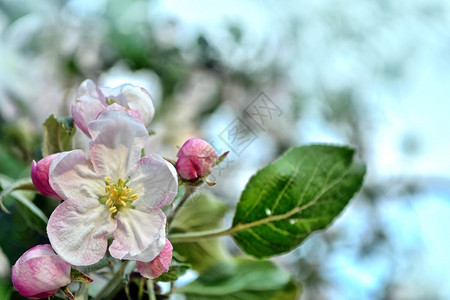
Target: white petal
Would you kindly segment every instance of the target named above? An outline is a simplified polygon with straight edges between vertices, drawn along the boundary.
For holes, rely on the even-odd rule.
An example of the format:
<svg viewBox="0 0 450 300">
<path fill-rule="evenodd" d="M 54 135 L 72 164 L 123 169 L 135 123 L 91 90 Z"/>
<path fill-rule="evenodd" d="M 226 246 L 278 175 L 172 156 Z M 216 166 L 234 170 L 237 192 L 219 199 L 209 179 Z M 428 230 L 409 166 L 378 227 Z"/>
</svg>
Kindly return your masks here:
<svg viewBox="0 0 450 300">
<path fill-rule="evenodd" d="M 139 111 L 141 115 L 143 122 L 147 127 L 153 118 L 154 114 L 154 108 L 152 100 L 150 94 L 143 88 L 130 85 L 126 85 L 122 91 L 128 102 L 129 108 Z"/>
<path fill-rule="evenodd" d="M 47 227 L 47 233 L 52 246 L 56 253 L 68 262 L 74 265 L 79 266 L 91 265 L 97 262 L 103 257 L 106 252 L 107 246 L 107 236 L 113 233 L 116 227 L 116 222 L 112 218 L 107 206 L 100 204 L 97 200 L 84 198 L 86 199 L 66 200 L 55 209 L 49 219 Z"/>
<path fill-rule="evenodd" d="M 129 84 L 124 84 L 112 89 L 104 87 L 100 88 L 102 92 L 105 96 L 114 100 L 118 104 L 126 108 L 138 111 L 140 113 L 142 120 L 146 126 L 150 123 L 153 118 L 154 114 L 154 108 L 153 103 L 151 97 L 147 91 L 143 88 Z"/>
<path fill-rule="evenodd" d="M 91 158 L 95 169 L 99 175 L 111 177 L 113 181 L 123 177 L 130 169 L 135 167 L 141 155 L 141 151 L 148 137 L 148 133 L 142 122 L 122 111 L 114 110 L 109 111 L 105 111 L 94 121 L 89 124 L 89 131 L 93 139 L 90 145 Z"/>
<path fill-rule="evenodd" d="M 160 208 L 170 204 L 176 196 L 178 189 L 177 175 L 174 167 L 160 156 L 156 154 L 151 154 L 151 155 L 141 158 L 135 170 L 130 171 L 129 175 L 130 179 L 128 187 L 132 189 L 132 193 L 136 193 L 140 197 L 132 203 L 134 206 L 145 205 Z"/>
<path fill-rule="evenodd" d="M 99 177 L 94 170 L 92 163 L 87 159 L 84 153 L 80 150 L 71 150 L 73 151 L 63 152 L 56 157 L 52 162 L 49 169 L 49 182 L 54 191 L 64 199 L 92 198 L 95 199 L 104 194 L 105 185 L 103 177 Z"/>
<path fill-rule="evenodd" d="M 91 121 L 95 120 L 102 111 L 105 110 L 104 99 L 103 95 L 97 89 L 94 83 L 90 80 L 85 80 L 80 86 L 77 93 L 77 97 L 74 105 L 72 105 L 71 112 L 72 110 L 72 115 L 76 124 L 86 135 L 90 136 L 88 129 L 88 125 Z"/>
<path fill-rule="evenodd" d="M 117 224 L 117 228 L 114 234 L 114 240 L 109 249 L 110 254 L 114 257 L 118 259 L 137 260 L 147 262 L 152 260 L 164 249 L 165 243 L 165 223 L 166 219 L 164 214 L 160 209 L 142 208 L 138 209 L 123 209 L 118 212 L 116 216 Z"/>
</svg>

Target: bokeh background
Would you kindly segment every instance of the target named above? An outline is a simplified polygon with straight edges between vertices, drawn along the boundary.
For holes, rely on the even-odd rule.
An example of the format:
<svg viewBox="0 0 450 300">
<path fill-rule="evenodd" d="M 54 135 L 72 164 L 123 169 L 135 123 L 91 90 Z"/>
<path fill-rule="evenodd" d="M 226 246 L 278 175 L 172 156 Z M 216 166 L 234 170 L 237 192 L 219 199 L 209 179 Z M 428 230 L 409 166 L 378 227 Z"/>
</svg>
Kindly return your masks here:
<svg viewBox="0 0 450 300">
<path fill-rule="evenodd" d="M 145 87 L 153 97 L 157 115 L 150 128 L 156 132 L 148 146 L 149 150 L 172 158 L 187 138 L 199 137 L 209 141 L 220 152 L 231 150 L 230 156 L 212 176 L 218 185 L 212 190 L 231 208 L 224 225 L 231 223 L 232 210 L 250 175 L 292 146 L 320 142 L 355 145 L 361 160 L 367 162 L 368 172 L 364 188 L 334 224 L 325 231 L 311 236 L 297 249 L 274 260 L 303 285 L 302 299 L 450 299 L 450 159 L 448 153 L 450 144 L 450 2 L 445 0 L 315 1 L 221 1 L 41 0 L 0 0 L 0 172 L 11 178 L 21 178 L 29 175 L 31 160 L 41 158 L 42 124 L 49 114 L 67 115 L 77 87 L 87 77 L 102 85 L 115 86 L 127 82 Z M 43 239 L 39 233 L 24 229 L 21 215 L 0 213 L 0 246 L 7 257 L 0 255 L 1 276 L 7 281 L 10 266 L 26 250 Z M 236 122 L 243 123 L 243 140 L 233 138 Z M 86 142 L 80 134 L 76 141 L 81 148 Z M 226 241 L 230 251 L 238 251 L 230 240 Z M 52 203 L 42 206 L 51 211 Z"/>
</svg>

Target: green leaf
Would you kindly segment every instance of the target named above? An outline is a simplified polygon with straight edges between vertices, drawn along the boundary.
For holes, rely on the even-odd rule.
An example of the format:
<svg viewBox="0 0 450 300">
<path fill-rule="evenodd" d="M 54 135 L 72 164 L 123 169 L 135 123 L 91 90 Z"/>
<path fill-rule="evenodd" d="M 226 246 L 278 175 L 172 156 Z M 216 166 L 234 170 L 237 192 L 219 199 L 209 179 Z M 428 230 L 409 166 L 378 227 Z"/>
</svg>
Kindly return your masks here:
<svg viewBox="0 0 450 300">
<path fill-rule="evenodd" d="M 44 157 L 52 154 L 64 151 L 72 150 L 72 139 L 76 131 L 76 127 L 74 125 L 73 118 L 69 117 L 61 118 L 63 117 L 56 117 L 51 114 L 43 124 L 44 128 L 43 155 Z"/>
<path fill-rule="evenodd" d="M 357 191 L 361 188 L 365 171 L 364 165 L 353 162 L 354 152 L 352 148 L 327 145 L 311 145 L 292 149 L 278 159 L 261 170 L 250 179 L 238 203 L 230 232 L 238 245 L 248 254 L 259 258 L 268 257 L 286 252 L 295 248 L 307 237 L 313 232 L 325 228 L 337 217 Z"/>
<path fill-rule="evenodd" d="M 202 276 L 193 282 L 182 288 L 174 292 L 179 293 L 185 293 L 187 300 L 202 299 L 220 299 L 225 300 L 229 299 L 264 300 L 273 299 L 275 300 L 284 299 L 288 300 L 297 299 L 299 295 L 299 288 L 288 274 L 280 270 L 276 265 L 269 261 L 256 261 L 247 259 L 239 258 L 234 266 L 234 270 L 228 276 L 222 277 L 214 281 L 209 280 L 206 276 Z"/>
<path fill-rule="evenodd" d="M 222 224 L 222 218 L 229 208 L 220 201 L 209 193 L 200 191 L 191 195 L 171 225 L 170 232 L 175 233 L 196 232 L 220 228 Z M 178 261 L 189 263 L 196 271 L 202 271 L 211 266 L 219 262 L 229 260 L 231 257 L 223 245 L 221 240 L 217 239 L 210 239 L 192 243 L 179 243 L 173 244 L 174 250 L 174 256 Z"/>
<path fill-rule="evenodd" d="M 175 265 L 171 265 L 168 272 L 162 274 L 157 278 L 153 280 L 156 281 L 161 281 L 166 282 L 175 281 L 181 276 L 185 274 L 188 269 L 190 269 L 190 265 L 186 264 L 179 264 Z"/>
<path fill-rule="evenodd" d="M 45 215 L 40 208 L 38 208 L 30 199 L 35 196 L 33 193 L 22 191 L 15 191 L 9 194 L 17 200 L 16 204 L 16 208 L 19 213 L 24 219 L 28 226 L 29 227 L 34 229 L 40 233 L 45 234 L 46 230 L 46 226 L 48 221 L 48 219 Z"/>
</svg>

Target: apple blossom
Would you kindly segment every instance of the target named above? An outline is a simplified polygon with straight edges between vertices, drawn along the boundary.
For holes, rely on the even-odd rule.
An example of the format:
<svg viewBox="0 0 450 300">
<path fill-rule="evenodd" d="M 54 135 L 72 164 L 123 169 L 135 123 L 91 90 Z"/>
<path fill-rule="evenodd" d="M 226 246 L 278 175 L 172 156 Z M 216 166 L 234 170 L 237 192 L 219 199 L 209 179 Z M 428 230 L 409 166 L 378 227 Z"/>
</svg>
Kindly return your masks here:
<svg viewBox="0 0 450 300">
<path fill-rule="evenodd" d="M 147 262 L 153 260 L 163 249 L 166 243 L 165 236 L 165 228 L 166 218 L 161 208 L 171 203 L 177 193 L 177 178 L 175 168 L 158 155 L 152 154 L 141 158 L 141 151 L 148 137 L 148 133 L 142 122 L 122 111 L 103 111 L 97 120 L 91 122 L 88 127 L 90 135 L 93 139 L 90 143 L 90 161 L 80 149 L 61 153 L 50 166 L 50 185 L 65 201 L 57 207 L 49 218 L 47 229 L 49 239 L 55 251 L 64 259 L 74 265 L 82 266 L 96 263 L 105 255 L 108 243 L 108 236 L 113 235 L 114 240 L 109 248 L 110 255 L 118 259 L 136 260 Z"/>
<path fill-rule="evenodd" d="M 137 269 L 139 273 L 143 276 L 152 279 L 159 277 L 163 273 L 168 271 L 172 258 L 172 254 L 173 248 L 169 240 L 166 238 L 166 244 L 164 248 L 161 252 L 156 258 L 151 261 L 146 263 L 139 261 L 137 263 Z"/>
<path fill-rule="evenodd" d="M 35 186 L 43 195 L 50 196 L 54 198 L 61 199 L 61 198 L 52 188 L 49 183 L 49 170 L 52 160 L 59 154 L 53 154 L 43 158 L 36 163 L 33 159 L 32 163 L 31 176 L 32 181 Z"/>
<path fill-rule="evenodd" d="M 53 250 L 50 244 L 36 246 L 30 249 L 19 258 L 12 269 L 12 282 L 17 291 L 23 296 L 35 299 L 50 297 L 56 294 L 59 289 L 71 283 L 71 265 L 59 257 Z"/>
<path fill-rule="evenodd" d="M 75 103 L 72 107 L 72 115 L 76 124 L 84 133 L 90 137 L 88 126 L 89 122 L 95 120 L 104 110 L 122 110 L 139 119 L 147 126 L 154 116 L 154 108 L 151 97 L 147 91 L 143 88 L 127 84 L 121 85 L 114 88 L 102 87 L 98 87 L 90 80 L 85 80 L 80 86 L 77 93 L 77 97 Z"/>
<path fill-rule="evenodd" d="M 186 141 L 180 149 L 177 155 L 178 159 L 176 163 L 176 169 L 181 178 L 187 181 L 194 182 L 201 178 L 210 174 L 214 168 L 218 157 L 215 151 L 210 144 L 203 140 L 197 138 L 193 138 Z"/>
</svg>

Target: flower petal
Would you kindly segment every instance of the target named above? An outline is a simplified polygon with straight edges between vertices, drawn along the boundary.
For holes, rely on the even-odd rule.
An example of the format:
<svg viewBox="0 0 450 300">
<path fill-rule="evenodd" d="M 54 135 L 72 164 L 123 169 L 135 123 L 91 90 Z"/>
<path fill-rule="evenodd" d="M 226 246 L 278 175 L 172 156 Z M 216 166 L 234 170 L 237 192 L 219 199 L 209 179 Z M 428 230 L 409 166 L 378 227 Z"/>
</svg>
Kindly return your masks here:
<svg viewBox="0 0 450 300">
<path fill-rule="evenodd" d="M 133 206 L 145 205 L 160 208 L 170 204 L 176 196 L 178 189 L 177 175 L 174 167 L 160 156 L 155 153 L 140 159 L 137 168 L 129 173 L 130 180 L 127 186 L 132 189 L 134 193 L 138 194 L 139 198 L 133 202 Z"/>
<path fill-rule="evenodd" d="M 161 252 L 156 258 L 151 261 L 146 263 L 139 261 L 137 263 L 137 271 L 143 276 L 152 279 L 159 277 L 163 272 L 168 272 L 172 257 L 173 246 L 167 238 L 166 240 L 166 244 L 164 248 Z"/>
<path fill-rule="evenodd" d="M 122 111 L 114 110 L 109 111 L 105 111 L 94 121 L 89 124 L 89 131 L 93 139 L 90 144 L 90 151 L 93 164 L 98 175 L 110 177 L 114 181 L 123 177 L 130 169 L 135 167 L 141 155 L 141 151 L 148 137 L 148 133 L 142 122 L 126 113 Z"/>
<path fill-rule="evenodd" d="M 49 173 L 49 182 L 54 191 L 64 199 L 92 198 L 96 199 L 104 193 L 105 184 L 102 177 L 100 177 L 96 174 L 92 164 L 81 150 L 71 150 L 73 151 L 63 152 L 54 158 L 50 166 Z"/>
<path fill-rule="evenodd" d="M 153 118 L 154 114 L 154 108 L 152 100 L 150 94 L 143 88 L 129 84 L 125 84 L 112 89 L 104 87 L 100 88 L 105 97 L 113 99 L 117 103 L 121 105 L 126 108 L 139 112 L 142 120 L 146 126 L 150 123 Z"/>
<path fill-rule="evenodd" d="M 119 211 L 116 216 L 117 224 L 117 228 L 114 234 L 114 240 L 109 249 L 110 254 L 114 257 L 118 259 L 136 260 L 148 262 L 154 259 L 163 249 L 165 245 L 165 224 L 166 218 L 163 212 L 159 209 L 154 209 L 147 207 L 142 207 L 138 209 L 124 209 Z"/>
<path fill-rule="evenodd" d="M 48 221 L 47 230 L 48 237 L 55 252 L 65 260 L 73 265 L 80 266 L 90 265 L 96 263 L 103 257 L 106 252 L 107 246 L 107 236 L 113 233 L 117 225 L 108 210 L 107 206 L 100 204 L 97 200 L 85 198 L 76 200 L 70 199 L 65 201 L 54 210 Z"/>
<path fill-rule="evenodd" d="M 104 102 L 104 98 L 95 85 L 91 80 L 85 80 L 80 86 L 77 93 L 77 97 L 74 105 L 72 105 L 71 112 L 72 110 L 72 115 L 76 124 L 86 135 L 90 136 L 88 129 L 88 125 L 91 121 L 95 120 L 100 113 L 105 109 L 105 105 L 101 102 Z"/>
</svg>

